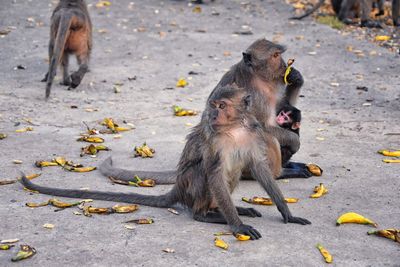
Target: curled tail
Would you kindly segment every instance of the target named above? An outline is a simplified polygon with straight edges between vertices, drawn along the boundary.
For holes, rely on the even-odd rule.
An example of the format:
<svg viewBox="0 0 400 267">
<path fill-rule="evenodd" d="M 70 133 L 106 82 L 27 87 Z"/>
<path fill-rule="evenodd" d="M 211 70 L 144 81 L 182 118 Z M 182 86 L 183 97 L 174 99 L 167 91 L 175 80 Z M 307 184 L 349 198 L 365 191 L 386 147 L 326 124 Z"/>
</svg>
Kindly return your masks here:
<svg viewBox="0 0 400 267">
<path fill-rule="evenodd" d="M 319 0 L 319 1 L 315 6 L 310 9 L 306 11 L 305 12 L 305 13 L 299 16 L 295 16 L 289 18 L 291 19 L 300 20 L 310 15 L 314 12 L 319 8 L 320 8 L 325 1 L 326 0 Z"/>
<path fill-rule="evenodd" d="M 63 13 L 60 17 L 59 23 L 52 55 L 51 60 L 50 58 L 49 68 L 46 86 L 46 99 L 49 97 L 53 81 L 56 74 L 57 67 L 64 52 L 65 44 L 69 35 L 69 30 L 71 25 L 72 19 L 72 14 L 68 13 Z"/>
<path fill-rule="evenodd" d="M 150 171 L 135 171 L 116 168 L 112 166 L 112 159 L 113 158 L 109 157 L 101 163 L 98 168 L 103 175 L 108 177 L 110 176 L 120 180 L 128 181 L 132 181 L 135 175 L 142 179 L 153 179 L 158 184 L 174 184 L 176 181 L 176 171 L 166 171 L 162 172 Z"/>
<path fill-rule="evenodd" d="M 19 182 L 25 187 L 31 190 L 37 191 L 40 193 L 49 195 L 73 198 L 93 199 L 118 202 L 131 203 L 154 207 L 167 208 L 178 202 L 178 197 L 176 186 L 173 187 L 171 191 L 163 195 L 156 196 L 152 195 L 144 195 L 133 193 L 124 193 L 93 191 L 66 189 L 55 188 L 40 186 L 31 182 L 30 180 L 26 178 L 25 174 L 22 173 Z"/>
</svg>

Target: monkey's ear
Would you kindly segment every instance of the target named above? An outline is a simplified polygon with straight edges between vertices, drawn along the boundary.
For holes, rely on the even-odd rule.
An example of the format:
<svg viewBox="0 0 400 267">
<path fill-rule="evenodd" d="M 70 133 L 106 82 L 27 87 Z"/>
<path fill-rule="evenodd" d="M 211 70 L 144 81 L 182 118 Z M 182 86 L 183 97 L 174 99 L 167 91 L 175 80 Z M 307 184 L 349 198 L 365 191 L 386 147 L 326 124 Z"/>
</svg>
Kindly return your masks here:
<svg viewBox="0 0 400 267">
<path fill-rule="evenodd" d="M 251 94 L 247 95 L 243 98 L 243 102 L 247 110 L 248 109 L 249 109 L 251 105 L 251 95 L 249 95 Z"/>
<path fill-rule="evenodd" d="M 250 67 L 252 65 L 252 61 L 251 54 L 244 52 L 241 54 L 243 55 L 243 59 L 245 64 Z"/>
<path fill-rule="evenodd" d="M 291 128 L 293 129 L 291 130 L 294 130 L 300 129 L 300 122 L 296 122 L 294 123 L 293 124 Z"/>
</svg>

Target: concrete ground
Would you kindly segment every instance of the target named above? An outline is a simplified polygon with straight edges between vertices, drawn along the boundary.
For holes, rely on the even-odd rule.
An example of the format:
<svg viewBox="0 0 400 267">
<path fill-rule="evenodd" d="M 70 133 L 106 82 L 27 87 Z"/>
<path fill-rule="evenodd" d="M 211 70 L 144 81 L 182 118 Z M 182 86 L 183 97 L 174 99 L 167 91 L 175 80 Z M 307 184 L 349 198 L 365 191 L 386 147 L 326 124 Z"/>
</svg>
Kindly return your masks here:
<svg viewBox="0 0 400 267">
<path fill-rule="evenodd" d="M 50 101 L 44 102 L 44 84 L 40 82 L 47 69 L 47 47 L 50 15 L 56 1 L 4 0 L 0 7 L 0 29 L 10 28 L 11 32 L 0 37 L 0 132 L 9 136 L 0 141 L 0 179 L 12 179 L 19 176 L 19 169 L 31 174 L 41 171 L 32 164 L 37 160 L 50 159 L 57 155 L 88 165 L 97 165 L 111 154 L 117 166 L 133 169 L 166 170 L 176 167 L 190 124 L 197 124 L 199 117 L 173 117 L 170 108 L 174 104 L 201 111 L 210 92 L 229 67 L 240 60 L 242 51 L 258 38 L 267 37 L 287 45 L 286 59 L 296 58 L 295 66 L 304 74 L 305 82 L 298 105 L 303 113 L 301 136 L 302 146 L 294 160 L 318 163 L 324 170 L 324 176 L 278 182 L 285 196 L 301 198 L 299 203 L 290 205 L 293 214 L 312 220 L 310 227 L 283 223 L 280 215 L 274 206 L 257 206 L 263 218 L 243 218 L 244 223 L 253 225 L 264 237 L 257 241 L 239 242 L 229 235 L 222 238 L 230 244 L 229 251 L 224 251 L 214 246 L 214 233 L 229 230 L 226 226 L 195 222 L 184 209 L 178 217 L 164 209 L 143 206 L 133 214 L 94 215 L 90 218 L 73 214 L 74 208 L 55 213 L 53 207 L 27 208 L 25 202 L 44 202 L 49 196 L 25 192 L 18 183 L 0 186 L 0 239 L 16 238 L 36 248 L 37 253 L 33 258 L 13 264 L 10 260 L 17 250 L 0 251 L 0 266 L 149 266 L 321 266 L 325 264 L 315 245 L 320 242 L 332 253 L 334 266 L 400 266 L 398 242 L 365 234 L 373 227 L 362 225 L 335 226 L 336 218 L 344 212 L 354 211 L 376 221 L 380 228 L 400 228 L 400 165 L 383 163 L 376 151 L 383 148 L 400 149 L 399 135 L 384 135 L 388 133 L 400 133 L 400 101 L 399 56 L 370 42 L 345 35 L 324 25 L 317 24 L 310 19 L 299 22 L 289 21 L 290 7 L 281 1 L 236 1 L 220 0 L 201 6 L 202 13 L 193 13 L 186 1 L 113 1 L 109 8 L 96 8 L 94 0 L 89 1 L 94 28 L 94 45 L 91 68 L 80 87 L 69 92 L 55 80 Z M 37 184 L 69 188 L 81 188 L 150 194 L 158 194 L 168 191 L 170 186 L 157 186 L 153 188 L 135 188 L 112 184 L 97 171 L 86 173 L 70 173 L 55 167 L 42 169 L 42 176 L 34 180 Z M 105 117 L 133 123 L 137 129 L 122 134 L 121 140 L 109 135 L 103 135 L 112 152 L 103 152 L 96 158 L 78 156 L 84 144 L 75 140 L 85 129 L 83 121 L 94 127 L 101 128 L 97 123 Z M 241 197 L 267 196 L 255 181 L 242 182 L 232 197 L 237 205 L 251 206 L 241 201 Z M 157 151 L 153 159 L 133 158 L 133 147 L 145 141 Z M 155 218 L 153 225 L 139 225 L 132 231 L 124 227 L 124 221 L 144 217 Z M 320 183 L 325 183 L 330 193 L 319 199 L 310 199 L 313 188 Z M 186 88 L 176 88 L 175 83 L 182 76 L 190 82 Z M 15 129 L 32 126 L 35 130 L 25 133 L 15 133 Z M 115 204 L 95 200 L 94 206 L 111 206 Z M 121 93 L 115 94 L 113 86 L 121 82 Z M 45 223 L 55 224 L 54 230 L 42 228 Z M 175 253 L 164 253 L 165 248 L 175 249 Z M 251 35 L 233 34 L 251 30 Z M 23 164 L 15 165 L 12 160 L 22 160 Z M 24 118 L 29 118 L 34 125 L 29 125 Z M 99 110 L 87 113 L 86 108 Z M 14 69 L 20 64 L 26 69 Z M 191 70 L 199 75 L 188 75 Z M 367 90 L 357 90 L 364 85 Z M 71 70 L 76 68 L 74 61 Z"/>
</svg>

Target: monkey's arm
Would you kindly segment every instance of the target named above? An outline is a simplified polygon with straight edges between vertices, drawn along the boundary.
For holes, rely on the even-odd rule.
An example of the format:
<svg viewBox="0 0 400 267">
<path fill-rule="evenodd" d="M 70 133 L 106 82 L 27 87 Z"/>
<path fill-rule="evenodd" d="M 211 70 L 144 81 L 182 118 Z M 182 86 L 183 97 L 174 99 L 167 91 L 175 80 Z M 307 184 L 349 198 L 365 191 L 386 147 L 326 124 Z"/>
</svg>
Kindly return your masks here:
<svg viewBox="0 0 400 267">
<path fill-rule="evenodd" d="M 285 92 L 282 98 L 279 102 L 277 108 L 277 110 L 279 110 L 283 107 L 284 103 L 289 103 L 293 106 L 295 106 L 300 90 L 300 89 L 304 83 L 304 80 L 300 72 L 296 69 L 292 67 L 291 71 L 288 76 L 287 78 L 288 84 L 286 87 Z"/>
<path fill-rule="evenodd" d="M 239 217 L 238 212 L 231 198 L 230 193 L 226 184 L 227 176 L 225 178 L 221 168 L 221 164 L 218 159 L 216 164 L 212 164 L 216 167 L 211 167 L 209 176 L 208 177 L 208 185 L 210 190 L 213 197 L 217 203 L 218 209 L 222 214 L 233 232 L 234 235 L 239 234 L 249 235 L 253 239 L 258 239 L 262 236 L 258 231 L 251 226 L 243 224 L 243 223 Z"/>
<path fill-rule="evenodd" d="M 258 181 L 268 194 L 276 205 L 279 211 L 282 215 L 285 223 L 296 223 L 304 225 L 312 223 L 306 219 L 301 218 L 292 216 L 292 215 L 284 199 L 284 197 L 275 181 L 274 180 L 271 172 L 268 167 L 267 160 L 259 160 L 261 161 L 252 162 L 250 167 L 252 176 Z"/>
<path fill-rule="evenodd" d="M 287 147 L 292 155 L 296 153 L 299 150 L 300 146 L 300 141 L 299 136 L 291 131 L 275 126 L 268 126 L 265 131 L 267 134 L 271 135 L 277 139 L 281 147 Z"/>
</svg>

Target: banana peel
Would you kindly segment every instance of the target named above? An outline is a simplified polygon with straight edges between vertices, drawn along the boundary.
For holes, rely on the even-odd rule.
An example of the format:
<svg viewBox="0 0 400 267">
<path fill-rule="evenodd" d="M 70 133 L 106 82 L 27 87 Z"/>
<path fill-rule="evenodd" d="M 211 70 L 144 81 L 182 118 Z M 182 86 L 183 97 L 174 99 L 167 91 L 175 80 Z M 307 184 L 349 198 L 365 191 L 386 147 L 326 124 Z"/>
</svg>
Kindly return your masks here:
<svg viewBox="0 0 400 267">
<path fill-rule="evenodd" d="M 318 165 L 311 163 L 307 164 L 306 166 L 310 173 L 311 173 L 315 176 L 321 176 L 323 172 L 322 167 L 321 169 Z"/>
<path fill-rule="evenodd" d="M 85 154 L 90 155 L 95 155 L 100 151 L 108 151 L 110 150 L 107 146 L 103 145 L 97 145 L 91 144 L 89 145 L 81 148 L 81 153 L 80 155 L 81 157 L 85 155 Z"/>
<path fill-rule="evenodd" d="M 349 212 L 342 215 L 337 219 L 336 224 L 339 225 L 346 223 L 351 223 L 362 224 L 371 225 L 375 227 L 377 227 L 377 224 L 371 220 L 361 215 L 354 212 Z"/>
<path fill-rule="evenodd" d="M 135 152 L 135 153 L 134 157 L 151 158 L 154 156 L 155 151 L 154 149 L 149 147 L 146 143 L 146 142 L 141 146 L 135 146 L 134 150 Z"/>
<path fill-rule="evenodd" d="M 36 167 L 40 167 L 40 168 L 52 166 L 58 166 L 58 163 L 54 162 L 42 161 L 36 161 L 35 164 Z"/>
<path fill-rule="evenodd" d="M 368 235 L 376 235 L 378 236 L 387 238 L 399 243 L 400 243 L 400 229 L 399 229 L 389 228 L 391 229 L 377 230 L 373 230 L 368 232 Z"/>
<path fill-rule="evenodd" d="M 322 184 L 324 183 L 320 183 L 320 185 L 315 187 L 314 190 L 314 194 L 310 195 L 310 198 L 319 198 L 327 193 L 328 193 L 328 192 L 327 188 Z"/>
<path fill-rule="evenodd" d="M 217 237 L 214 240 L 214 242 L 215 246 L 216 246 L 225 250 L 227 250 L 229 246 L 225 241 Z"/>
<path fill-rule="evenodd" d="M 231 232 L 218 232 L 213 234 L 215 235 L 213 236 L 218 236 L 229 235 L 233 235 L 233 233 Z"/>
<path fill-rule="evenodd" d="M 36 249 L 28 245 L 20 245 L 20 249 L 16 255 L 10 260 L 14 262 L 26 259 L 31 257 L 36 254 Z"/>
<path fill-rule="evenodd" d="M 382 161 L 385 163 L 400 163 L 400 159 L 383 159 Z"/>
<path fill-rule="evenodd" d="M 8 250 L 13 247 L 15 246 L 11 244 L 0 244 L 0 250 Z"/>
<path fill-rule="evenodd" d="M 26 127 L 24 128 L 18 129 L 14 132 L 20 133 L 24 132 L 33 131 L 33 127 Z"/>
<path fill-rule="evenodd" d="M 333 259 L 332 255 L 320 244 L 316 244 L 318 245 L 316 246 L 324 258 L 326 263 L 332 263 Z"/>
<path fill-rule="evenodd" d="M 181 78 L 177 81 L 176 86 L 176 87 L 180 87 L 182 88 L 188 85 L 188 83 L 185 79 Z"/>
<path fill-rule="evenodd" d="M 92 143 L 104 143 L 104 139 L 100 137 L 94 136 L 83 136 L 79 138 L 78 137 L 77 141 L 80 141 Z"/>
<path fill-rule="evenodd" d="M 245 197 L 242 197 L 242 201 L 252 204 L 265 205 L 269 205 L 267 206 L 274 205 L 274 204 L 271 198 L 258 197 L 254 197 L 250 199 Z M 285 198 L 285 202 L 288 203 L 296 203 L 300 200 L 296 198 Z"/>
<path fill-rule="evenodd" d="M 154 222 L 154 220 L 150 218 L 143 218 L 139 219 L 136 219 L 127 221 L 124 223 L 128 223 L 143 224 L 153 224 Z"/>
<path fill-rule="evenodd" d="M 65 165 L 63 168 L 69 171 L 74 172 L 80 172 L 78 173 L 89 172 L 97 169 L 95 168 L 97 167 L 73 167 L 69 165 Z"/>
<path fill-rule="evenodd" d="M 194 110 L 185 109 L 176 105 L 173 106 L 174 114 L 176 116 L 194 116 L 198 114 L 198 112 Z"/>
<path fill-rule="evenodd" d="M 76 202 L 71 203 L 63 202 L 55 198 L 52 198 L 45 202 L 39 203 L 31 203 L 29 202 L 25 204 L 27 206 L 32 208 L 41 207 L 49 205 L 51 205 L 58 208 L 62 208 L 62 209 L 80 205 L 80 204 L 92 201 L 90 200 L 83 200 Z"/>
<path fill-rule="evenodd" d="M 295 60 L 293 59 L 289 59 L 287 63 L 287 67 L 284 75 L 284 82 L 287 86 L 289 84 L 287 80 L 287 78 L 290 73 L 292 68 L 291 65 L 293 65 L 293 64 Z"/>
<path fill-rule="evenodd" d="M 139 187 L 154 187 L 156 183 L 155 182 L 154 180 L 150 179 L 141 180 L 138 176 L 134 176 L 134 180 L 130 181 L 128 181 L 117 179 L 111 176 L 107 177 L 110 179 L 112 183 L 120 184 L 125 185 L 129 185 Z"/>
<path fill-rule="evenodd" d="M 98 208 L 90 206 L 84 206 L 83 208 L 83 212 L 85 216 L 90 217 L 93 215 L 91 214 L 109 214 L 113 213 L 112 209 L 110 208 Z"/>
<path fill-rule="evenodd" d="M 130 213 L 136 211 L 139 207 L 138 205 L 134 204 L 132 205 L 123 205 L 125 206 L 120 205 L 116 205 L 112 207 L 112 211 L 116 213 Z"/>
<path fill-rule="evenodd" d="M 378 153 L 384 155 L 382 156 L 395 157 L 400 157 L 400 150 L 391 151 L 387 150 L 379 150 Z"/>
<path fill-rule="evenodd" d="M 0 140 L 4 139 L 8 136 L 6 134 L 2 133 L 0 133 Z"/>
</svg>

